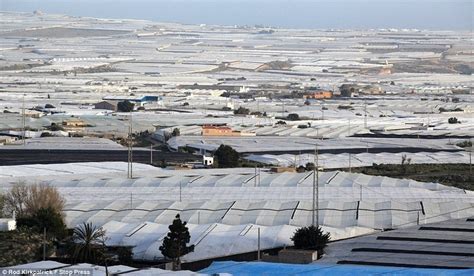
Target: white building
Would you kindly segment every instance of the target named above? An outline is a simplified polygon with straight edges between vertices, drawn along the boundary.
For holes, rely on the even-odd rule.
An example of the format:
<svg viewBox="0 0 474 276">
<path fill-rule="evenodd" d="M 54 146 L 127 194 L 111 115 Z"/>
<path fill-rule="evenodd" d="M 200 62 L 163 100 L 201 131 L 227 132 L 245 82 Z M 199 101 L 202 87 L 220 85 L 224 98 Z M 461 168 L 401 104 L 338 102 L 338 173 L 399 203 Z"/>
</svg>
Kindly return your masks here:
<svg viewBox="0 0 474 276">
<path fill-rule="evenodd" d="M 214 157 L 210 155 L 205 154 L 204 156 L 203 154 L 203 165 L 208 166 L 212 166 L 214 163 Z"/>
<path fill-rule="evenodd" d="M 16 220 L 12 218 L 1 218 L 0 221 L 0 232 L 3 232 L 16 230 Z"/>
</svg>

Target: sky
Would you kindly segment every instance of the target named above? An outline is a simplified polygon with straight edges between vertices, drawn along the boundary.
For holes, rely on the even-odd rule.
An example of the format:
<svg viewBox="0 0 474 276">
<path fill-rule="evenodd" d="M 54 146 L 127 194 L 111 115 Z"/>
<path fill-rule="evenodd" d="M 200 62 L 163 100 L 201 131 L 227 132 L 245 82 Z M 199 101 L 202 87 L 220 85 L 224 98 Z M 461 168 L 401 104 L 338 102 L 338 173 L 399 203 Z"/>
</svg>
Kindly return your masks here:
<svg viewBox="0 0 474 276">
<path fill-rule="evenodd" d="M 7 11 L 30 12 L 37 10 L 47 13 L 64 14 L 75 16 L 84 16 L 108 18 L 123 18 L 142 19 L 163 22 L 176 22 L 188 24 L 245 25 L 260 25 L 291 28 L 344 29 L 408 28 L 442 30 L 472 30 L 474 25 L 473 14 L 473 0 L 312 0 L 0 0 L 0 11 Z"/>
</svg>

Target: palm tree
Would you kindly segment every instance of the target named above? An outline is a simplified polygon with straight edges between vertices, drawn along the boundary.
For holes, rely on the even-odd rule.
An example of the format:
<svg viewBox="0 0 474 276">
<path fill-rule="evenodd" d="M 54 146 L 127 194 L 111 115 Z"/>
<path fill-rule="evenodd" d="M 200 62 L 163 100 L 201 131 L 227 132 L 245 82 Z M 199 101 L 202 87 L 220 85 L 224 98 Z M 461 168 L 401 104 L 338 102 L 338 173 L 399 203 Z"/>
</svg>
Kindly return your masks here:
<svg viewBox="0 0 474 276">
<path fill-rule="evenodd" d="M 73 258 L 75 262 L 79 262 L 96 263 L 100 262 L 104 256 L 106 246 L 105 245 L 105 230 L 92 225 L 92 223 L 83 223 L 83 224 L 75 228 L 73 232 Z"/>
</svg>

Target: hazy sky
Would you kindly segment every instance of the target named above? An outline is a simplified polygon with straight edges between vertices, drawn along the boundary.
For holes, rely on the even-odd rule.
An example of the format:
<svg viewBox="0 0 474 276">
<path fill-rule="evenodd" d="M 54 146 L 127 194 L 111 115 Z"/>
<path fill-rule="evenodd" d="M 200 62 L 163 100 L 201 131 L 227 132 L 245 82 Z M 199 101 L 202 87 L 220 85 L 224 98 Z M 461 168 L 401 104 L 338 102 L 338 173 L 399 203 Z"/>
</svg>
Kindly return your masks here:
<svg viewBox="0 0 474 276">
<path fill-rule="evenodd" d="M 379 28 L 457 29 L 472 30 L 474 25 L 473 20 L 473 0 L 403 0 L 399 1 L 387 0 L 0 0 L 0 10 L 30 12 L 38 10 L 48 13 L 58 13 L 79 16 L 86 16 L 112 18 L 128 18 L 197 24 L 250 25 L 261 24 L 279 27 L 306 28 L 351 28 L 356 29 Z"/>
</svg>

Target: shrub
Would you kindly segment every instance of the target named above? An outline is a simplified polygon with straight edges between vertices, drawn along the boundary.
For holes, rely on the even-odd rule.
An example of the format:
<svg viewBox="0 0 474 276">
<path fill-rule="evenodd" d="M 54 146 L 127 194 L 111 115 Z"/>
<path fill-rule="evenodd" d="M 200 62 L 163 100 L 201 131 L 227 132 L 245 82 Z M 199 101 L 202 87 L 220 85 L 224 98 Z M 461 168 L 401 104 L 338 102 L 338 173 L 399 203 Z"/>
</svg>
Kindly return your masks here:
<svg viewBox="0 0 474 276">
<path fill-rule="evenodd" d="M 294 243 L 294 246 L 298 249 L 318 250 L 318 255 L 322 255 L 323 251 L 330 239 L 330 233 L 324 233 L 320 227 L 312 226 L 298 228 L 291 239 Z"/>
<path fill-rule="evenodd" d="M 315 168 L 315 164 L 311 162 L 310 162 L 306 164 L 305 169 L 308 171 L 313 171 Z"/>
<path fill-rule="evenodd" d="M 448 123 L 451 124 L 455 124 L 460 123 L 456 117 L 452 117 L 448 119 Z"/>
<path fill-rule="evenodd" d="M 179 128 L 174 128 L 171 134 L 173 137 L 180 136 L 180 132 Z"/>
<path fill-rule="evenodd" d="M 118 102 L 117 106 L 117 110 L 121 112 L 129 112 L 133 111 L 134 107 L 134 104 L 126 100 L 127 101 L 124 101 Z"/>
<path fill-rule="evenodd" d="M 288 115 L 287 118 L 289 120 L 290 120 L 294 121 L 299 120 L 299 115 L 295 113 L 292 113 Z"/>
<path fill-rule="evenodd" d="M 46 232 L 49 238 L 59 240 L 65 237 L 66 233 L 66 225 L 65 225 L 62 213 L 59 212 L 50 207 L 42 208 L 39 209 L 29 216 L 19 217 L 17 219 L 17 228 L 26 227 L 37 233 L 42 234 L 44 229 L 46 229 Z"/>
<path fill-rule="evenodd" d="M 466 140 L 461 142 L 460 142 L 456 144 L 459 147 L 465 148 L 468 147 L 472 147 L 472 142 L 468 140 Z"/>
<path fill-rule="evenodd" d="M 63 209 L 65 201 L 64 200 L 55 187 L 44 185 L 35 185 L 27 186 L 23 183 L 16 183 L 5 196 L 5 208 L 8 214 L 12 214 L 14 211 L 18 217 L 26 217 L 31 216 L 40 209 L 51 209 L 58 213 L 61 213 Z"/>
<path fill-rule="evenodd" d="M 218 149 L 216 150 L 214 154 L 216 158 L 217 164 L 219 168 L 233 168 L 238 166 L 239 156 L 238 152 L 236 151 L 231 147 L 227 145 L 220 145 Z"/>
<path fill-rule="evenodd" d="M 250 112 L 250 110 L 246 108 L 242 107 L 239 107 L 238 109 L 234 111 L 234 114 L 239 115 L 248 115 Z"/>
</svg>

